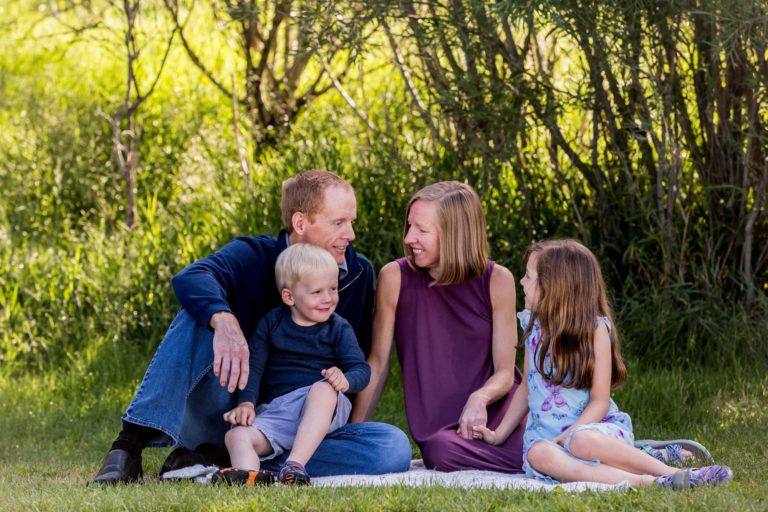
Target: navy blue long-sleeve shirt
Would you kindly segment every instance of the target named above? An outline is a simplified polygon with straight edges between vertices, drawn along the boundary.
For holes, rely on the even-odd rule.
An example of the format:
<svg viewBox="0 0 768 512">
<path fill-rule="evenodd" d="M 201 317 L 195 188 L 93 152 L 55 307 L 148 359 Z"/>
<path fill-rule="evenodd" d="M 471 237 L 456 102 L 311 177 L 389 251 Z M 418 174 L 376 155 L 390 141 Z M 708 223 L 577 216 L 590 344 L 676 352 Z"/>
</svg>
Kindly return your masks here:
<svg viewBox="0 0 768 512">
<path fill-rule="evenodd" d="M 195 318 L 200 325 L 208 326 L 212 314 L 224 311 L 234 314 L 246 339 L 250 338 L 259 320 L 269 311 L 282 303 L 275 281 L 274 268 L 277 257 L 287 246 L 287 234 L 283 229 L 276 238 L 263 235 L 256 237 L 242 237 L 234 239 L 218 251 L 189 265 L 175 276 L 172 281 L 174 291 L 182 307 Z M 360 347 L 367 356 L 370 350 L 375 281 L 372 265 L 364 256 L 356 252 L 350 244 L 345 254 L 348 272 L 339 282 L 339 303 L 336 310 L 353 328 Z"/>
<path fill-rule="evenodd" d="M 255 404 L 268 403 L 275 398 L 312 384 L 322 379 L 321 370 L 336 366 L 343 372 L 349 384 L 348 393 L 357 393 L 366 387 L 370 378 L 370 369 L 348 322 L 335 313 L 326 321 L 310 326 L 302 326 L 295 323 L 287 306 L 281 306 L 272 310 L 261 319 L 249 341 L 250 359 L 250 372 L 247 387 L 239 393 L 239 403 L 250 402 Z"/>
</svg>

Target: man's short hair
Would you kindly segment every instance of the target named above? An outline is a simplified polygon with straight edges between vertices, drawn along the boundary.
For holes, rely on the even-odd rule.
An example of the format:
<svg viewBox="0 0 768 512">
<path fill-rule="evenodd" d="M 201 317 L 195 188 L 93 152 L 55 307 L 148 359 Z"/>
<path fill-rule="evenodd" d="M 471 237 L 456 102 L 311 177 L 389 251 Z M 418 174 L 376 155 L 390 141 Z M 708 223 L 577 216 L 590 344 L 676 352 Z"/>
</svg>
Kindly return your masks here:
<svg viewBox="0 0 768 512">
<path fill-rule="evenodd" d="M 293 232 L 292 220 L 293 214 L 300 211 L 311 218 L 323 208 L 324 192 L 327 188 L 335 186 L 351 190 L 351 185 L 339 176 L 328 171 L 317 169 L 304 172 L 288 179 L 283 182 L 282 188 L 281 211 L 283 224 L 289 234 Z"/>
<path fill-rule="evenodd" d="M 435 203 L 440 255 L 435 284 L 441 285 L 454 284 L 482 275 L 488 265 L 489 253 L 484 212 L 480 198 L 473 188 L 466 184 L 455 181 L 443 181 L 425 187 L 414 194 L 410 200 L 406 212 L 403 231 L 403 240 L 407 235 L 409 227 L 408 218 L 412 205 L 419 200 Z M 411 247 L 404 243 L 404 252 L 411 267 L 416 268 Z"/>
<path fill-rule="evenodd" d="M 291 289 L 303 278 L 311 274 L 319 274 L 325 272 L 334 272 L 338 275 L 338 265 L 333 256 L 325 249 L 314 245 L 303 243 L 298 243 L 290 246 L 280 254 L 276 262 L 275 275 L 278 290 Z"/>
</svg>

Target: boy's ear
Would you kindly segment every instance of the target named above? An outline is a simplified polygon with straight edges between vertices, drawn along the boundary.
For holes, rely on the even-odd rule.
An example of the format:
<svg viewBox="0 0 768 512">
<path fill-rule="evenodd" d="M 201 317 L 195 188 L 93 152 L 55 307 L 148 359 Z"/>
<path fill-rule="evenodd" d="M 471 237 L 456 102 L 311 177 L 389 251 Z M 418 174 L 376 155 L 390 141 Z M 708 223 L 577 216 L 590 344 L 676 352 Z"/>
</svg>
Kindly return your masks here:
<svg viewBox="0 0 768 512">
<path fill-rule="evenodd" d="M 284 287 L 281 291 L 281 296 L 282 300 L 285 304 L 289 306 L 293 306 L 295 303 L 292 292 L 288 289 Z"/>
</svg>

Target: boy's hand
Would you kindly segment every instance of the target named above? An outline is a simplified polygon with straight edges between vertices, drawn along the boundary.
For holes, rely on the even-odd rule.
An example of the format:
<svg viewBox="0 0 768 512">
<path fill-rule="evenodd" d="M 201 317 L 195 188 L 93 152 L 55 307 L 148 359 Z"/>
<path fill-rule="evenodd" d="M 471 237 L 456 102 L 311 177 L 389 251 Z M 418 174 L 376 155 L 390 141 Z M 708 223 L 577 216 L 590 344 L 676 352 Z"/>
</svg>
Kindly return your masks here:
<svg viewBox="0 0 768 512">
<path fill-rule="evenodd" d="M 243 402 L 233 409 L 223 415 L 223 419 L 233 425 L 246 426 L 252 425 L 255 419 L 255 412 L 254 405 L 249 402 Z"/>
<path fill-rule="evenodd" d="M 349 388 L 349 384 L 344 374 L 340 369 L 336 367 L 331 368 L 322 370 L 321 374 L 328 382 L 332 386 L 335 391 L 340 392 L 346 392 Z"/>
<path fill-rule="evenodd" d="M 502 444 L 503 440 L 496 434 L 495 430 L 491 430 L 484 426 L 474 426 L 472 430 L 473 430 L 473 438 L 482 440 L 489 444 L 494 445 Z"/>
</svg>

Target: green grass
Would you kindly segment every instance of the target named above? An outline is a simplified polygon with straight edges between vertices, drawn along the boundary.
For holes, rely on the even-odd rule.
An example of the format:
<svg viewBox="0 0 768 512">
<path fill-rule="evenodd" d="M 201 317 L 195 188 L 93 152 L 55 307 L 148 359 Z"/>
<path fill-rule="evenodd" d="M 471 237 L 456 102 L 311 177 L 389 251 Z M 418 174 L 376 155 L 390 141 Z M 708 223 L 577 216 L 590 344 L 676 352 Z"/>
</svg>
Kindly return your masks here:
<svg viewBox="0 0 768 512">
<path fill-rule="evenodd" d="M 86 487 L 117 430 L 121 412 L 131 397 L 151 355 L 151 348 L 118 346 L 103 350 L 96 363 L 74 361 L 61 371 L 41 374 L 27 373 L 0 376 L 0 433 L 0 509 L 5 510 L 263 510 L 493 510 L 511 508 L 526 510 L 678 510 L 682 509 L 761 510 L 768 508 L 768 487 L 763 483 L 768 477 L 768 379 L 760 369 L 680 370 L 659 370 L 631 367 L 629 385 L 617 393 L 617 402 L 633 416 L 638 437 L 694 437 L 709 447 L 717 461 L 732 466 L 736 478 L 732 485 L 715 489 L 699 489 L 677 494 L 656 490 L 631 491 L 626 493 L 569 495 L 557 492 L 546 494 L 492 490 L 385 488 L 328 489 L 267 488 L 256 491 L 196 485 L 158 482 L 157 471 L 168 450 L 145 450 L 145 484 L 107 488 Z M 390 381 L 377 419 L 404 426 L 400 385 L 396 378 Z M 122 375 L 120 382 L 110 376 Z"/>
</svg>

